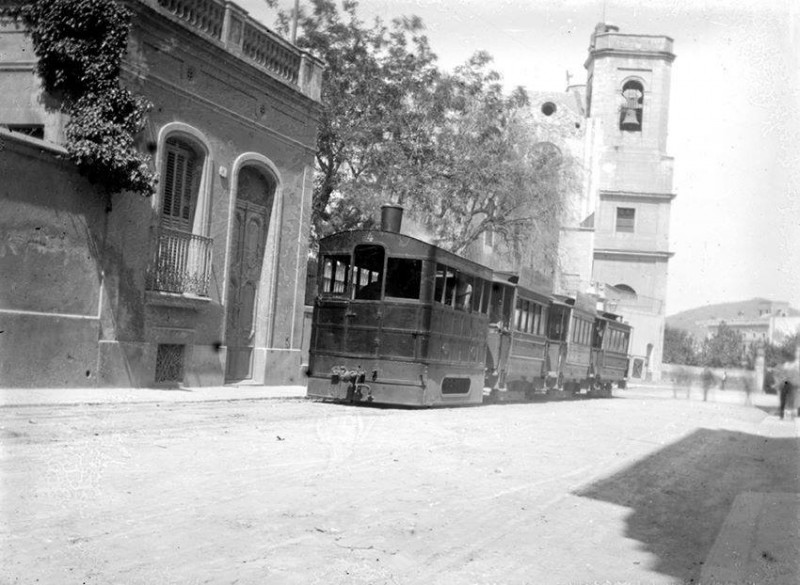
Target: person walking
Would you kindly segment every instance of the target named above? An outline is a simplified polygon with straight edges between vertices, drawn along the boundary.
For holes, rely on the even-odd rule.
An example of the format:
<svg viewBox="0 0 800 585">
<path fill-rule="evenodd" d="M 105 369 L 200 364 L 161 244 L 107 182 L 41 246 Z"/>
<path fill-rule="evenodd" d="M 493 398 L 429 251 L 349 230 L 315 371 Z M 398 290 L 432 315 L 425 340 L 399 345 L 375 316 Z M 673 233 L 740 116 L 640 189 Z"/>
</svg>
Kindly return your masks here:
<svg viewBox="0 0 800 585">
<path fill-rule="evenodd" d="M 753 388 L 753 382 L 750 377 L 746 376 L 742 380 L 744 392 L 745 392 L 745 405 L 752 406 L 751 396 Z"/>
<path fill-rule="evenodd" d="M 713 384 L 715 379 L 714 375 L 707 366 L 703 371 L 701 377 L 703 392 L 703 400 L 707 402 L 708 394 L 709 390 Z"/>
<path fill-rule="evenodd" d="M 788 380 L 784 380 L 780 387 L 779 406 L 779 418 L 783 420 L 787 405 L 792 415 L 794 415 L 794 385 Z"/>
</svg>

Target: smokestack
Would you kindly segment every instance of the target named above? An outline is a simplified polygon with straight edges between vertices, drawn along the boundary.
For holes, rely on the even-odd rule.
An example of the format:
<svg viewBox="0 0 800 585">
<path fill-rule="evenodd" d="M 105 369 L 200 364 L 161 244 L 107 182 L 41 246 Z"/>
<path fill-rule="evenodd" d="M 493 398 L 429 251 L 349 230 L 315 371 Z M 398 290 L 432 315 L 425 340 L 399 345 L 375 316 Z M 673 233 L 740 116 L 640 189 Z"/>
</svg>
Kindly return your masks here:
<svg viewBox="0 0 800 585">
<path fill-rule="evenodd" d="M 395 204 L 387 204 L 381 206 L 381 230 L 389 232 L 400 233 L 402 223 L 403 211 L 403 207 Z"/>
</svg>

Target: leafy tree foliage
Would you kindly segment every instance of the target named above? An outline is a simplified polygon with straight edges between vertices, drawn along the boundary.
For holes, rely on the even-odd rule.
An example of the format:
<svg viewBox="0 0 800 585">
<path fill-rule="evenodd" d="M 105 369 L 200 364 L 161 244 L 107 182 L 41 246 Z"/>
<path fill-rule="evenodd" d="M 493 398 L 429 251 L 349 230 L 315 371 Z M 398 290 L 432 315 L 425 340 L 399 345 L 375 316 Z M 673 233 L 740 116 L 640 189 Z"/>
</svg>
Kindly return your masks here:
<svg viewBox="0 0 800 585">
<path fill-rule="evenodd" d="M 119 80 L 121 61 L 126 49 L 131 17 L 130 12 L 113 0 L 39 0 L 22 4 L 18 12 L 28 29 L 38 60 L 37 69 L 46 91 L 60 101 L 61 107 L 70 117 L 66 127 L 67 149 L 80 172 L 112 193 L 127 190 L 151 196 L 155 185 L 155 177 L 148 164 L 150 158 L 137 150 L 133 138 L 143 127 L 150 104 L 120 85 Z"/>
<path fill-rule="evenodd" d="M 686 365 L 694 366 L 699 364 L 699 358 L 697 348 L 697 344 L 693 336 L 687 331 L 677 328 L 666 326 L 664 334 L 664 341 L 663 360 L 665 363 Z"/>
<path fill-rule="evenodd" d="M 528 111 L 528 99 L 521 87 L 504 96 L 500 75 L 491 69 L 491 57 L 481 51 L 452 73 L 439 71 L 419 17 L 394 19 L 388 27 L 380 19 L 368 26 L 358 18 L 356 1 L 343 1 L 340 10 L 334 0 L 309 0 L 310 10 L 300 11 L 298 45 L 321 57 L 327 63 L 322 90 L 323 109 L 317 144 L 318 172 L 313 205 L 313 233 L 317 238 L 337 230 L 371 226 L 382 203 L 400 203 L 424 220 L 439 245 L 460 253 L 487 230 L 493 230 L 521 255 L 539 235 L 551 234 L 557 223 L 570 166 L 558 149 L 543 147 Z M 283 13 L 279 25 L 285 33 L 290 27 L 290 14 Z"/>
<path fill-rule="evenodd" d="M 787 337 L 780 343 L 775 344 L 771 343 L 766 343 L 764 347 L 765 353 L 765 366 L 771 368 L 775 367 L 784 363 L 794 361 L 796 349 L 800 344 L 800 331 L 792 335 Z"/>
<path fill-rule="evenodd" d="M 719 326 L 715 334 L 704 342 L 702 352 L 702 364 L 711 367 L 740 367 L 744 351 L 744 344 L 742 334 L 722 321 Z"/>
</svg>

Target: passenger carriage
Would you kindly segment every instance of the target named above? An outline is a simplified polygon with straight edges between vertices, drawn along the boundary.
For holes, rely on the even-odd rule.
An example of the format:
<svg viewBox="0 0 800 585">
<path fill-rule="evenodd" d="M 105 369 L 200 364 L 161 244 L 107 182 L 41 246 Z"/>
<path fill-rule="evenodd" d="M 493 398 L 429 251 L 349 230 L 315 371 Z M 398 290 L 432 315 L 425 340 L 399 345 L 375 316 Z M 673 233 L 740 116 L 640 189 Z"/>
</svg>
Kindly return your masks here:
<svg viewBox="0 0 800 585">
<path fill-rule="evenodd" d="M 519 285 L 517 275 L 510 273 L 495 273 L 490 308 L 490 320 L 487 346 L 486 385 L 493 390 L 491 395 L 501 400 L 531 399 L 535 394 L 544 391 L 549 369 L 547 330 L 549 308 L 552 298 Z"/>
<path fill-rule="evenodd" d="M 613 384 L 617 384 L 618 388 L 626 388 L 627 374 L 629 362 L 628 353 L 631 331 L 631 326 L 623 322 L 620 316 L 611 313 L 603 312 L 596 315 L 592 352 L 592 390 L 603 395 L 609 395 Z"/>
<path fill-rule="evenodd" d="M 592 340 L 595 318 L 595 312 L 587 307 L 576 306 L 575 299 L 564 297 L 557 297 L 553 304 L 553 312 L 559 314 L 560 344 L 559 353 L 559 364 L 557 370 L 559 377 L 558 387 L 566 391 L 575 394 L 582 389 L 590 390 L 593 377 L 592 364 Z"/>
<path fill-rule="evenodd" d="M 490 269 L 409 236 L 384 229 L 337 233 L 321 240 L 318 267 L 318 292 L 314 308 L 308 372 L 308 396 L 343 401 L 416 406 L 440 406 L 480 403 L 483 395 L 484 367 L 492 273 Z"/>
</svg>

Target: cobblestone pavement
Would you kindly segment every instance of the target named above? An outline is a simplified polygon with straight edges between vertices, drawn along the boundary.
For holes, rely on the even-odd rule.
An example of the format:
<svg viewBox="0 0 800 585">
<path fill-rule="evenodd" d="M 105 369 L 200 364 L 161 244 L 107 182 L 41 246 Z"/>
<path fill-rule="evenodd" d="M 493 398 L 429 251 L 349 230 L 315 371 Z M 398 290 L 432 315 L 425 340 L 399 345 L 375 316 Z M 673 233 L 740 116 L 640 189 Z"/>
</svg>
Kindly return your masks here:
<svg viewBox="0 0 800 585">
<path fill-rule="evenodd" d="M 752 578 L 769 585 L 800 582 L 797 530 L 800 525 L 800 454 L 797 421 L 776 419 L 770 396 L 750 407 L 737 400 L 691 400 L 655 389 L 631 389 L 609 399 L 429 410 L 363 408 L 299 400 L 170 401 L 0 407 L 1 467 L 0 583 L 93 584 L 423 584 L 427 585 L 620 583 L 669 584 Z M 759 522 L 759 530 L 741 530 L 746 519 Z M 770 518 L 784 518 L 770 532 Z"/>
</svg>

